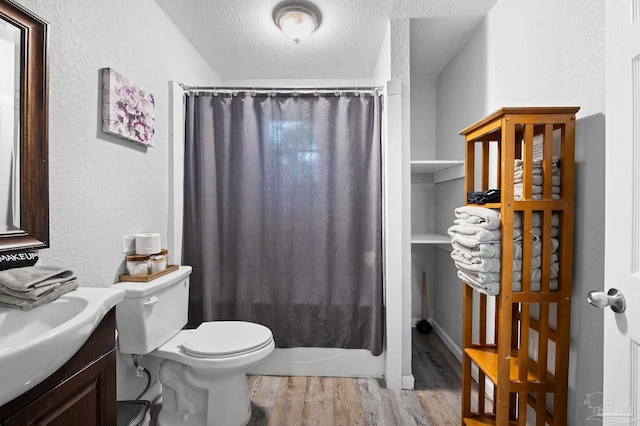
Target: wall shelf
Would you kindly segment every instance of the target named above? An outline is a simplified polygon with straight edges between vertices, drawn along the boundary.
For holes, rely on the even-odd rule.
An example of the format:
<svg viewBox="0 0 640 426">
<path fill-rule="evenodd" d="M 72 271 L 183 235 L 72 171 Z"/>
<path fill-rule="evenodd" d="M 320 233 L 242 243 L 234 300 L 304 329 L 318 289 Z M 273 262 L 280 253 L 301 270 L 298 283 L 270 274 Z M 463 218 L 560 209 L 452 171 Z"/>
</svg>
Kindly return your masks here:
<svg viewBox="0 0 640 426">
<path fill-rule="evenodd" d="M 413 233 L 411 236 L 411 244 L 450 244 L 452 238 L 448 235 L 445 235 L 433 233 Z"/>
<path fill-rule="evenodd" d="M 438 183 L 464 177 L 464 161 L 450 160 L 411 160 L 411 173 L 420 174 L 434 174 L 434 183 Z"/>
</svg>

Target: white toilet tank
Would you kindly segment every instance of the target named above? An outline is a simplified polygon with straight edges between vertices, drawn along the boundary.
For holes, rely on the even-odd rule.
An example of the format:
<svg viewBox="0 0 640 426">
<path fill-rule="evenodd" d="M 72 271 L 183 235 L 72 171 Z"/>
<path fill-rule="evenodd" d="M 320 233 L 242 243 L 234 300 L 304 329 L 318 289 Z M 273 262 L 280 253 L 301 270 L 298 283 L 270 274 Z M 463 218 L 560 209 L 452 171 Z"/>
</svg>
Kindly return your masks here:
<svg viewBox="0 0 640 426">
<path fill-rule="evenodd" d="M 178 270 L 148 282 L 120 282 L 113 286 L 125 290 L 125 299 L 116 306 L 116 315 L 118 338 L 119 352 L 131 354 L 148 354 L 166 342 L 180 331 L 188 321 L 189 276 L 192 270 L 191 266 L 180 266 Z"/>
</svg>

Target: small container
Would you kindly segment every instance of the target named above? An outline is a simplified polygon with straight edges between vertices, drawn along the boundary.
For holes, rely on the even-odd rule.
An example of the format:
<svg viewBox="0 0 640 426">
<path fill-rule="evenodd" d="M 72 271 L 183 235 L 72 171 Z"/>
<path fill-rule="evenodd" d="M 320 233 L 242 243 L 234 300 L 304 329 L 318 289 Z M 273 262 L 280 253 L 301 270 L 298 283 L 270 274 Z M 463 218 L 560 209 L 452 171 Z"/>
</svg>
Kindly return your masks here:
<svg viewBox="0 0 640 426">
<path fill-rule="evenodd" d="M 158 253 L 150 256 L 151 268 L 151 273 L 157 273 L 162 271 L 166 269 L 167 265 L 168 250 L 164 249 Z"/>
<path fill-rule="evenodd" d="M 126 262 L 128 273 L 133 276 L 148 275 L 151 269 L 151 264 L 150 255 L 142 255 L 132 254 L 126 256 Z"/>
</svg>

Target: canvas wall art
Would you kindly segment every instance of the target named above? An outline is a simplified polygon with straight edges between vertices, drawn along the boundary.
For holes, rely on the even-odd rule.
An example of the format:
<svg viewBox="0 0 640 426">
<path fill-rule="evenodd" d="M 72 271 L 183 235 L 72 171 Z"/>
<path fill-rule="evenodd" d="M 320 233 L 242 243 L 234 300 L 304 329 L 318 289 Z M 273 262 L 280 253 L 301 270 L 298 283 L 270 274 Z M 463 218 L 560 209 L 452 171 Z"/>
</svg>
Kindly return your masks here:
<svg viewBox="0 0 640 426">
<path fill-rule="evenodd" d="M 154 146 L 153 138 L 154 134 L 154 96 L 111 68 L 103 68 L 103 131 L 147 146 Z"/>
</svg>

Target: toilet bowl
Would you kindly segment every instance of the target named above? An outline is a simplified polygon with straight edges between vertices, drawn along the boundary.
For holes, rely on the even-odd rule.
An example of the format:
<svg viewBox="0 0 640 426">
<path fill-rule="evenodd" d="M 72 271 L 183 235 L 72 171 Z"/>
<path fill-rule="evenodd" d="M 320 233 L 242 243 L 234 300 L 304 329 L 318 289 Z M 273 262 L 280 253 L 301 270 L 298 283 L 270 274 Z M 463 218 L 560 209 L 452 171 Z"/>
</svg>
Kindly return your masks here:
<svg viewBox="0 0 640 426">
<path fill-rule="evenodd" d="M 162 388 L 162 407 L 156 423 L 161 426 L 244 425 L 250 421 L 251 409 L 246 380 L 246 372 L 265 358 L 273 351 L 275 345 L 271 331 L 260 324 L 238 321 L 222 321 L 204 322 L 194 330 L 181 330 L 187 321 L 188 290 L 191 267 L 182 265 L 179 270 L 147 283 L 135 283 L 123 282 L 114 285 L 125 290 L 125 300 L 116 307 L 119 350 L 123 353 L 144 354 L 161 359 L 159 377 Z"/>
</svg>

